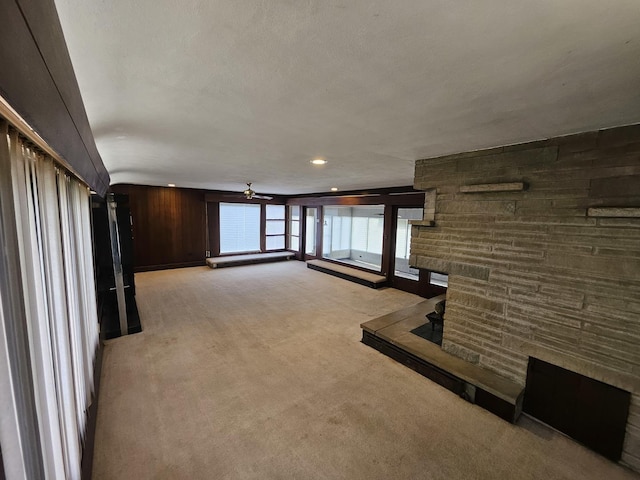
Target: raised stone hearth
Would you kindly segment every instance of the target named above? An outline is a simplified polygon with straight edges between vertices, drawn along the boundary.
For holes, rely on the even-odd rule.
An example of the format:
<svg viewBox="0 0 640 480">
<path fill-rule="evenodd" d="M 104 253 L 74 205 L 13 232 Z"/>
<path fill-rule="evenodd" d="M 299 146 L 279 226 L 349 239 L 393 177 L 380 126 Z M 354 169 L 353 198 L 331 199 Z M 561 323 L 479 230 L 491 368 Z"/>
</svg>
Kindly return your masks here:
<svg viewBox="0 0 640 480">
<path fill-rule="evenodd" d="M 374 348 L 405 365 L 469 401 L 482 407 L 510 422 L 516 422 L 522 410 L 523 386 L 486 369 L 474 365 L 444 351 L 437 345 L 412 333 L 412 330 L 424 323 L 425 314 L 433 311 L 436 303 L 443 299 L 443 295 L 371 320 L 360 325 L 363 331 L 362 342 Z"/>
</svg>

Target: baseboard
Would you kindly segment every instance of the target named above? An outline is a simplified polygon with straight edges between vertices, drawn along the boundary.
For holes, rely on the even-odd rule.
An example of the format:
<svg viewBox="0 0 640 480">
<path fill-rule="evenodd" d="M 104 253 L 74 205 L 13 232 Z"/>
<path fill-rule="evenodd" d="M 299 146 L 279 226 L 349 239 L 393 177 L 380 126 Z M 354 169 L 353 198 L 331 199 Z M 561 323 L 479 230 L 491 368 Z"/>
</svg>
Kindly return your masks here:
<svg viewBox="0 0 640 480">
<path fill-rule="evenodd" d="M 93 463 L 98 406 L 103 353 L 103 345 L 100 341 L 96 354 L 94 366 L 94 396 L 93 401 L 88 411 L 87 416 L 86 435 L 84 441 L 84 445 L 82 454 L 81 471 L 81 476 L 82 480 L 91 480 Z"/>
<path fill-rule="evenodd" d="M 187 262 L 167 264 L 154 265 L 138 266 L 134 267 L 134 272 L 141 272 L 163 270 L 181 268 L 201 266 L 206 266 L 206 262 L 203 258 L 202 260 Z"/>
</svg>

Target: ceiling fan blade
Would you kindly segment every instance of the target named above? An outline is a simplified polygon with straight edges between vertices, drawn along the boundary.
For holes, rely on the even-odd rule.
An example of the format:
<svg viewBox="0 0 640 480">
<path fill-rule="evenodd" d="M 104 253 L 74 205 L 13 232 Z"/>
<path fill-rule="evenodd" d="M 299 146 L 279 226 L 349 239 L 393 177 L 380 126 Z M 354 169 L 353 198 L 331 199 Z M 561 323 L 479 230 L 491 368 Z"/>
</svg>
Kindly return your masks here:
<svg viewBox="0 0 640 480">
<path fill-rule="evenodd" d="M 270 196 L 268 196 L 256 194 L 254 194 L 252 198 L 260 199 L 271 200 L 274 198 Z"/>
</svg>

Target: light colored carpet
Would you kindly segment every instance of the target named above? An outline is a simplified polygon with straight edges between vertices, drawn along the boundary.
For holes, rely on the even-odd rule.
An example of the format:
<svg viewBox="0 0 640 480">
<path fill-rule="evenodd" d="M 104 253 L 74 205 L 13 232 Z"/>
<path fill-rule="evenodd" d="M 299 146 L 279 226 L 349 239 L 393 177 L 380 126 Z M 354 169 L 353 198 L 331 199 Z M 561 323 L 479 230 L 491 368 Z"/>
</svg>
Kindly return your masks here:
<svg viewBox="0 0 640 480">
<path fill-rule="evenodd" d="M 422 298 L 392 289 L 375 290 L 311 270 L 299 261 L 211 270 L 203 267 L 136 274 L 138 303 L 144 332 L 108 342 L 105 347 L 93 479 L 542 479 L 639 479 L 636 475 L 529 419 L 514 426 L 475 406 L 359 342 L 361 322 L 419 302 Z"/>
</svg>

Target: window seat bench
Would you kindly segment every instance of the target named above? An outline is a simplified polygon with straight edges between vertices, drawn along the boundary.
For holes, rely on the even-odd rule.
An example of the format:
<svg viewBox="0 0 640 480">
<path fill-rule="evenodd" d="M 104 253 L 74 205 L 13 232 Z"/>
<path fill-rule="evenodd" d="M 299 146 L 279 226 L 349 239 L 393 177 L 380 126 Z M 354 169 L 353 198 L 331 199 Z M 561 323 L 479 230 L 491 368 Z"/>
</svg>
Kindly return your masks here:
<svg viewBox="0 0 640 480">
<path fill-rule="evenodd" d="M 243 254 L 206 258 L 207 265 L 211 268 L 218 268 L 236 266 L 272 262 L 284 260 L 288 260 L 296 256 L 293 252 L 284 251 L 282 252 L 271 252 L 248 254 Z"/>
<path fill-rule="evenodd" d="M 413 306 L 378 317 L 361 324 L 362 332 L 362 342 L 401 363 L 450 390 L 465 399 L 512 423 L 517 420 L 522 410 L 524 387 L 511 380 L 478 365 L 466 361 L 443 350 L 437 345 L 410 332 L 427 322 L 425 315 L 433 311 L 437 302 L 446 298 L 442 295 L 422 302 Z"/>
<path fill-rule="evenodd" d="M 387 277 L 381 275 L 334 263 L 320 260 L 310 260 L 306 262 L 308 268 L 339 277 L 372 288 L 379 288 L 387 285 Z"/>
</svg>

